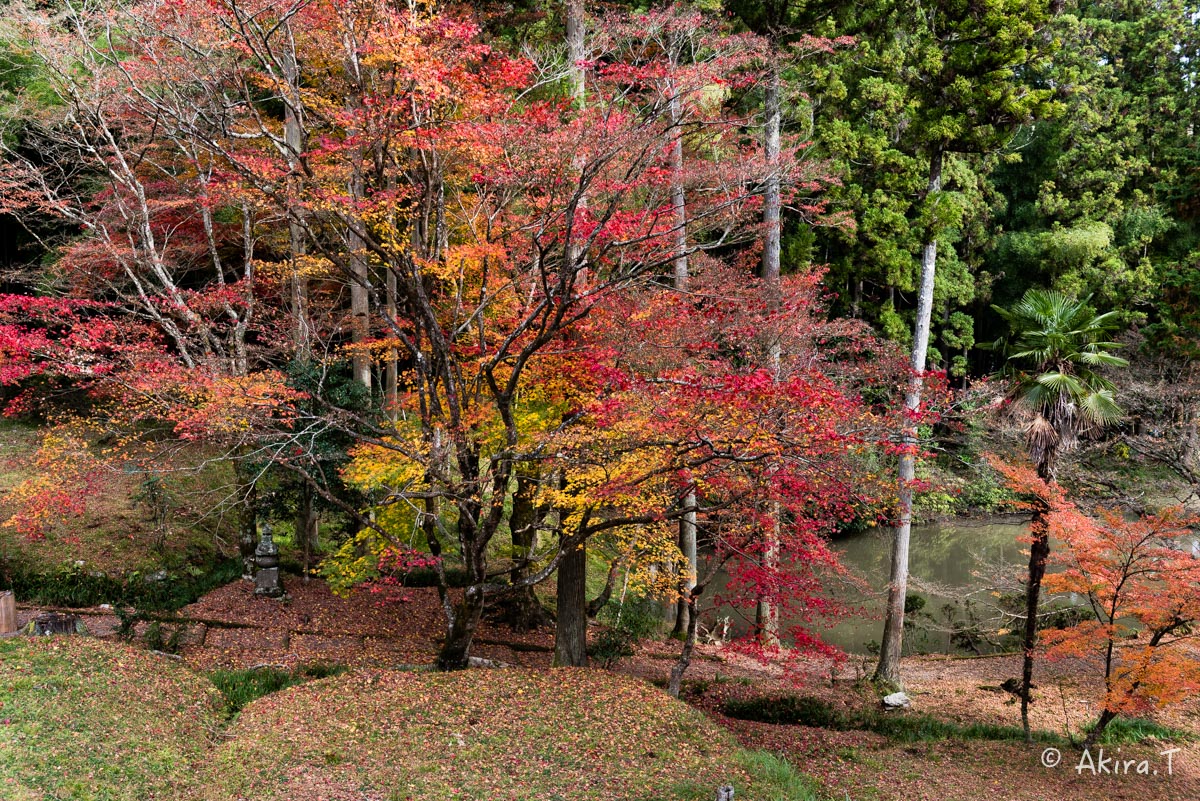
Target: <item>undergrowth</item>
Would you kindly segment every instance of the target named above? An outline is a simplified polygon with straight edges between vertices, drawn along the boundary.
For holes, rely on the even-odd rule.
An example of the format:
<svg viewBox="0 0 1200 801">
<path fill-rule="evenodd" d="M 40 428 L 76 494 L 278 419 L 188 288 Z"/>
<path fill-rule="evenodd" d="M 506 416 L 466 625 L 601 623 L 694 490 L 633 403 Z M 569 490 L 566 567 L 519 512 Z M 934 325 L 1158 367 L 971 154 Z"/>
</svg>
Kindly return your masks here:
<svg viewBox="0 0 1200 801">
<path fill-rule="evenodd" d="M 929 742 L 951 739 L 965 740 L 1024 741 L 1024 733 L 1020 727 L 981 723 L 961 724 L 942 720 L 918 713 L 869 709 L 839 709 L 821 699 L 809 696 L 779 695 L 728 700 L 723 712 L 730 717 L 774 724 L 795 724 L 841 731 L 862 730 L 874 732 L 900 743 Z M 1064 743 L 1064 738 L 1053 733 L 1037 731 L 1032 734 L 1037 742 Z"/>
<path fill-rule="evenodd" d="M 39 573 L 17 569 L 9 565 L 6 583 L 22 601 L 45 605 L 77 608 L 88 607 L 106 603 L 116 606 L 129 606 L 146 611 L 174 611 L 194 602 L 203 595 L 240 577 L 242 573 L 241 559 L 231 558 L 216 563 L 207 570 L 186 570 L 168 574 L 160 580 L 153 580 L 143 574 L 135 573 L 122 577 L 91 573 L 77 566 L 67 566 L 49 573 Z"/>
<path fill-rule="evenodd" d="M 1193 741 L 1197 738 L 1190 732 L 1160 724 L 1146 719 L 1117 717 L 1108 724 L 1097 742 L 1102 745 L 1119 745 L 1134 744 L 1150 739 L 1175 742 Z M 1085 734 L 1091 731 L 1095 725 L 1094 721 L 1082 727 Z"/>
<path fill-rule="evenodd" d="M 208 673 L 208 677 L 223 695 L 226 702 L 226 715 L 231 718 L 253 701 L 270 694 L 307 681 L 339 675 L 348 671 L 347 665 L 317 663 L 303 666 L 291 671 L 272 667 L 263 667 L 240 670 L 217 669 Z"/>
</svg>

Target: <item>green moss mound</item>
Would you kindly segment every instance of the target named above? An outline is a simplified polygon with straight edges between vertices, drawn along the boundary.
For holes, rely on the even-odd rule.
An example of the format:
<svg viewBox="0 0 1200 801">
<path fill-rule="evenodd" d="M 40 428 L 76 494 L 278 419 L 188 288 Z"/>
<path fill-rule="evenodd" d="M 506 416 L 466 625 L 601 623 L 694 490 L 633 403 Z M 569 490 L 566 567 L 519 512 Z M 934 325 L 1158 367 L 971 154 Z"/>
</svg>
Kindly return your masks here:
<svg viewBox="0 0 1200 801">
<path fill-rule="evenodd" d="M 10 801 L 41 799 L 78 799 L 82 801 L 136 801 L 180 798 L 189 792 L 195 765 L 204 757 L 222 714 L 222 699 L 211 683 L 171 660 L 132 648 L 84 637 L 16 638 L 0 641 L 0 797 Z"/>
<path fill-rule="evenodd" d="M 811 801 L 811 783 L 783 759 L 739 749 L 730 734 L 696 711 L 642 681 L 601 671 L 565 670 L 544 672 L 495 670 L 440 674 L 424 672 L 364 671 L 309 681 L 256 699 L 229 724 L 225 700 L 210 681 L 172 660 L 120 644 L 83 637 L 21 638 L 0 641 L 0 797 L 6 801 L 231 801 L 235 799 L 329 801 L 441 801 L 445 799 L 600 801 L 709 801 L 720 784 L 734 784 L 739 801 Z"/>
<path fill-rule="evenodd" d="M 248 705 L 214 758 L 203 798 L 310 799 L 521 799 L 711 799 L 717 786 L 728 782 L 738 787 L 738 798 L 776 798 L 782 795 L 749 792 L 754 768 L 727 733 L 699 713 L 642 681 L 598 671 L 566 670 L 543 672 L 504 670 L 439 674 L 386 671 L 342 676 L 284 690 Z"/>
</svg>

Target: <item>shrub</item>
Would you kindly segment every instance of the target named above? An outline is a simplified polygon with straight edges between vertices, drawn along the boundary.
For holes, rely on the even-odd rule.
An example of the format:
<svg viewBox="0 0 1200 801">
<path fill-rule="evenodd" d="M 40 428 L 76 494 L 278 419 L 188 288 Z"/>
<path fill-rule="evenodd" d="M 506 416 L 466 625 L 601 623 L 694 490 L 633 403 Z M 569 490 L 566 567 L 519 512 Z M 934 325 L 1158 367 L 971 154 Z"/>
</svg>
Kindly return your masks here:
<svg viewBox="0 0 1200 801">
<path fill-rule="evenodd" d="M 800 725 L 837 730 L 864 730 L 874 732 L 903 743 L 936 741 L 948 739 L 1006 741 L 1020 741 L 1024 739 L 1023 729 L 1017 727 L 978 723 L 963 725 L 916 713 L 875 709 L 839 709 L 821 699 L 809 696 L 775 695 L 727 700 L 723 712 L 730 717 L 780 725 Z M 1034 739 L 1043 742 L 1059 742 L 1063 739 L 1048 732 L 1034 732 Z"/>
<path fill-rule="evenodd" d="M 74 565 L 66 566 L 49 573 L 38 573 L 8 565 L 8 587 L 22 600 L 48 605 L 78 608 L 108 603 L 117 606 L 129 606 L 148 611 L 174 611 L 193 602 L 206 593 L 240 577 L 242 570 L 241 560 L 236 558 L 220 561 L 197 575 L 191 572 L 169 573 L 160 580 L 152 580 L 138 572 L 120 578 L 101 573 L 95 574 Z"/>
<path fill-rule="evenodd" d="M 638 597 L 619 602 L 611 601 L 598 613 L 598 619 L 607 624 L 589 643 L 589 655 L 608 669 L 619 659 L 633 654 L 638 643 L 654 634 L 660 625 L 662 618 L 657 605 L 654 601 Z"/>
</svg>

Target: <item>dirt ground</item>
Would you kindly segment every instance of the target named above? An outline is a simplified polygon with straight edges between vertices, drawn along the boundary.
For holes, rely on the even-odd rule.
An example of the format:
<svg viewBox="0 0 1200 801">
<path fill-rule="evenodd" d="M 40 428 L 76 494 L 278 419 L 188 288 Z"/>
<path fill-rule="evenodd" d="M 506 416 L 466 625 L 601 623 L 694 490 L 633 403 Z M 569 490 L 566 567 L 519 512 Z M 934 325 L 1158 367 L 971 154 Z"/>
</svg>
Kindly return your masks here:
<svg viewBox="0 0 1200 801">
<path fill-rule="evenodd" d="M 728 719 L 719 712 L 728 697 L 784 690 L 819 696 L 836 704 L 873 703 L 857 681 L 871 666 L 851 661 L 834 670 L 827 659 L 793 663 L 787 672 L 721 646 L 701 645 L 686 676 L 684 698 L 733 732 L 744 745 L 783 754 L 820 783 L 825 794 L 834 799 L 965 801 L 1092 801 L 1106 799 L 1193 801 L 1200 798 L 1200 743 L 1144 743 L 1134 746 L 1108 747 L 1085 760 L 1078 751 L 1047 752 L 1045 745 L 955 740 L 899 746 L 874 733 L 764 724 Z M 413 589 L 394 599 L 360 591 L 345 599 L 332 594 L 323 582 L 288 578 L 286 601 L 254 597 L 250 583 L 238 581 L 212 592 L 178 614 L 189 621 L 178 657 L 198 670 L 267 666 L 291 667 L 316 662 L 393 667 L 431 662 L 444 627 L 434 589 Z M 987 658 L 915 657 L 904 661 L 906 688 L 917 710 L 949 721 L 1019 725 L 1019 709 L 1012 696 L 995 688 L 1007 678 L 1019 676 L 1018 657 Z M 1096 712 L 1087 699 L 1096 695 L 1077 664 L 1039 665 L 1037 697 L 1030 713 L 1035 728 L 1074 735 Z M 554 633 L 548 629 L 522 634 L 487 620 L 479 628 L 473 654 L 508 665 L 537 668 L 550 665 Z M 666 679 L 680 646 L 653 642 L 615 665 L 617 670 L 660 682 Z M 1200 734 L 1200 704 L 1189 703 L 1156 712 L 1158 722 Z M 119 620 L 110 608 L 79 611 L 91 635 L 112 637 Z M 41 609 L 21 605 L 17 619 L 23 624 Z"/>
</svg>

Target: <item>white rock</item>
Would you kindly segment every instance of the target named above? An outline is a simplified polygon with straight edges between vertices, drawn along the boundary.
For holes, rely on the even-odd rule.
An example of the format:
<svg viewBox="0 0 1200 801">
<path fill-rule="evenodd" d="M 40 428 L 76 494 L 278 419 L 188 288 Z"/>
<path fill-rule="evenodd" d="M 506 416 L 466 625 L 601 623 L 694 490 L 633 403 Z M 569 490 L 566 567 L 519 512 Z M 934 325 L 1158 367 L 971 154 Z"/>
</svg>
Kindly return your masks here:
<svg viewBox="0 0 1200 801">
<path fill-rule="evenodd" d="M 883 705 L 888 708 L 907 708 L 912 704 L 911 699 L 903 692 L 897 692 L 884 697 L 882 700 Z"/>
</svg>

